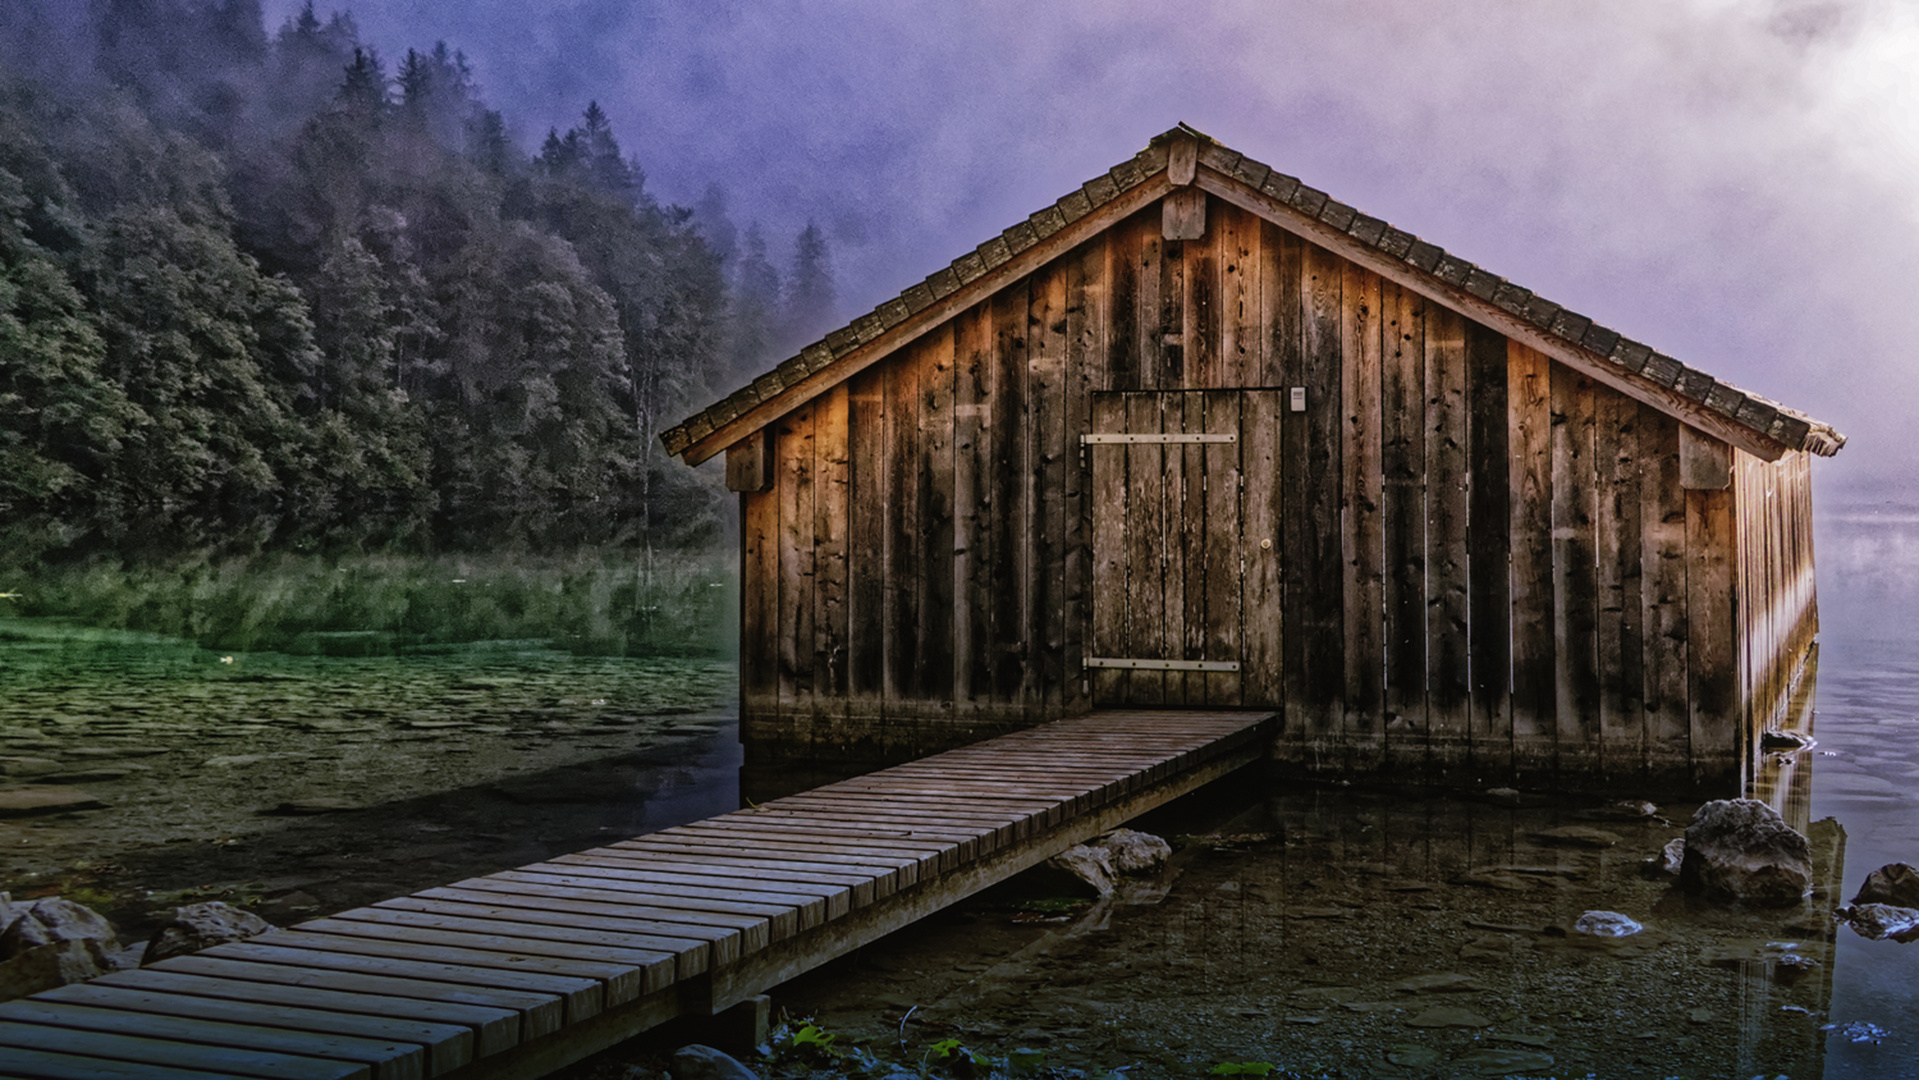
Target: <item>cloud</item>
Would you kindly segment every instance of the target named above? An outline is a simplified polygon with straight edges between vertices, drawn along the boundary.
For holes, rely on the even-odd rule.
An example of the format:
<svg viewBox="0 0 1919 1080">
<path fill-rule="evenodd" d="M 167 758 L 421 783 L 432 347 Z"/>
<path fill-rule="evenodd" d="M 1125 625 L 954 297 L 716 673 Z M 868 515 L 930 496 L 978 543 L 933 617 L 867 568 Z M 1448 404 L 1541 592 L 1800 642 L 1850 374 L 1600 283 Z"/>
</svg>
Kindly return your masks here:
<svg viewBox="0 0 1919 1080">
<path fill-rule="evenodd" d="M 690 203 L 714 180 L 729 188 L 735 213 L 789 237 L 812 215 L 830 230 L 848 304 L 872 305 L 1115 162 L 1181 119 L 1358 206 L 1727 379 L 1815 414 L 1855 436 L 1822 483 L 1856 486 L 1919 474 L 1919 441 L 1905 436 L 1919 383 L 1911 283 L 1919 279 L 1919 10 L 1895 0 L 1754 3 L 1747 0 L 1626 0 L 1580 5 L 1491 0 L 1363 0 L 1335 5 L 1246 0 L 1202 7 L 1136 2 L 1062 4 L 757 0 L 737 3 L 576 0 L 543 5 L 535 19 L 515 0 L 413 0 L 354 11 L 361 26 L 387 55 L 443 39 L 471 55 L 486 92 L 535 137 L 599 99 L 662 198 Z M 292 0 L 276 0 L 269 19 L 292 13 Z"/>
</svg>

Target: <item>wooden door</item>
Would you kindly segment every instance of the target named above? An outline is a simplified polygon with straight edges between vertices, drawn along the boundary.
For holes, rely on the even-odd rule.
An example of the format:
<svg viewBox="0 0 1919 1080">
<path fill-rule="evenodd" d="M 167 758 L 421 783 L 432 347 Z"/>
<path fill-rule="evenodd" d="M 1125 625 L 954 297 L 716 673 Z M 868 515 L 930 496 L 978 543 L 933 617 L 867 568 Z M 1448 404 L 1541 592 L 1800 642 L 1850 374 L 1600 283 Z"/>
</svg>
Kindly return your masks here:
<svg viewBox="0 0 1919 1080">
<path fill-rule="evenodd" d="M 1089 667 L 1095 704 L 1108 706 L 1273 707 L 1279 705 L 1279 587 L 1277 441 L 1280 391 L 1233 390 L 1096 394 L 1083 454 L 1091 474 L 1093 570 Z"/>
</svg>

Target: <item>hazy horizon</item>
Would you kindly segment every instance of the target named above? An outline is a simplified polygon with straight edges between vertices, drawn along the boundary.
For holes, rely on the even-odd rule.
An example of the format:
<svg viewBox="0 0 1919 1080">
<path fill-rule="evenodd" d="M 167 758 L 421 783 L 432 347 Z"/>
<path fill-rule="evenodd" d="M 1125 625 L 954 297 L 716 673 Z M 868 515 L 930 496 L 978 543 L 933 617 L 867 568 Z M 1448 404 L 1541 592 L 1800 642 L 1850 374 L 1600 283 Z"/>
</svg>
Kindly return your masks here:
<svg viewBox="0 0 1919 1080">
<path fill-rule="evenodd" d="M 857 315 L 1184 121 L 1343 200 L 1739 386 L 1831 422 L 1851 439 L 1838 458 L 1820 465 L 1822 497 L 1844 501 L 1911 500 L 1919 449 L 1903 432 L 1919 377 L 1908 343 L 1919 337 L 1909 286 L 1919 274 L 1919 10 L 1880 0 L 1822 3 L 1639 0 L 1575 10 L 1481 0 L 1440 8 L 1405 0 L 1336 6 L 1230 2 L 1199 16 L 1140 2 L 1076 6 L 809 3 L 688 4 L 574 0 L 547 5 L 536 20 L 505 0 L 402 0 L 375 5 L 316 4 L 322 15 L 345 9 L 387 60 L 442 40 L 469 56 L 479 83 L 528 147 L 599 100 L 658 198 L 691 206 L 711 182 L 725 186 L 736 222 L 759 221 L 780 244 L 815 216 L 832 241 L 844 317 Z M 269 30 L 299 10 L 301 0 L 268 0 Z"/>
</svg>

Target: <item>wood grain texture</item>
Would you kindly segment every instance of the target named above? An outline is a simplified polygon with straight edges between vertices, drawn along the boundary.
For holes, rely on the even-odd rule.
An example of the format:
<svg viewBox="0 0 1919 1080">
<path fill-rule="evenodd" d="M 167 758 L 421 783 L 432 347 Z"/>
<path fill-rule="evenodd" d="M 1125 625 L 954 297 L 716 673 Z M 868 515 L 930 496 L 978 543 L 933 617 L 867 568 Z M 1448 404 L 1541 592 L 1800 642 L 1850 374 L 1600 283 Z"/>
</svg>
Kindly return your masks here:
<svg viewBox="0 0 1919 1080">
<path fill-rule="evenodd" d="M 1488 328 L 1469 321 L 1466 339 L 1469 424 L 1468 466 L 1472 482 L 1469 501 L 1468 550 L 1470 585 L 1469 644 L 1472 660 L 1470 736 L 1471 760 L 1477 776 L 1509 777 L 1512 767 L 1512 720 L 1510 710 L 1512 608 L 1510 590 L 1512 502 L 1508 392 L 1509 370 L 1505 338 Z"/>
<path fill-rule="evenodd" d="M 1654 778 L 1690 782 L 1691 749 L 1688 662 L 1689 643 L 1685 491 L 1679 485 L 1679 423 L 1670 417 L 1645 409 L 1640 418 L 1642 561 L 1643 662 L 1647 751 Z"/>
<path fill-rule="evenodd" d="M 1427 474 L 1425 427 L 1426 301 L 1389 282 L 1382 287 L 1382 519 L 1384 707 L 1382 729 L 1385 765 L 1396 774 L 1424 773 L 1427 754 L 1425 579 L 1426 575 L 1425 508 Z"/>
<path fill-rule="evenodd" d="M 1469 402 L 1467 398 L 1466 322 L 1458 313 L 1442 309 L 1431 313 L 1426 322 L 1425 404 L 1424 427 L 1427 472 L 1426 523 L 1427 579 L 1425 614 L 1427 645 L 1427 720 L 1430 766 L 1442 775 L 1454 775 L 1468 763 L 1470 742 L 1469 627 L 1469 507 L 1472 482 L 1468 456 Z"/>
<path fill-rule="evenodd" d="M 1556 749 L 1559 769 L 1585 774 L 1597 769 L 1599 746 L 1596 565 L 1594 526 L 1597 474 L 1594 464 L 1594 386 L 1590 379 L 1561 364 L 1551 370 L 1552 454 L 1552 520 Z"/>
<path fill-rule="evenodd" d="M 1551 774 L 1555 766 L 1557 719 L 1552 519 L 1554 493 L 1551 399 L 1551 361 L 1543 354 L 1519 344 L 1509 344 L 1508 413 L 1511 508 L 1512 752 L 1515 778 L 1539 780 Z"/>
<path fill-rule="evenodd" d="M 1382 380 L 1386 322 L 1380 278 L 1347 263 L 1342 291 L 1343 502 L 1345 510 L 1342 532 L 1344 618 L 1346 633 L 1343 738 L 1348 750 L 1348 766 L 1365 772 L 1380 767 L 1384 754 L 1385 604 Z"/>
</svg>

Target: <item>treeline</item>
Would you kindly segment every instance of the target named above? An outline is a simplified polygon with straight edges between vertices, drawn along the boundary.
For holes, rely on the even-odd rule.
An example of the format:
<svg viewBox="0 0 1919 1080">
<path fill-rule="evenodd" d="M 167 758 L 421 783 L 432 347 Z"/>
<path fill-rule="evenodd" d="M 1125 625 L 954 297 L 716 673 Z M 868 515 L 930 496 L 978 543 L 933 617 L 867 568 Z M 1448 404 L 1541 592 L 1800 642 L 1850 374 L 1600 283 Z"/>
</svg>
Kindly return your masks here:
<svg viewBox="0 0 1919 1080">
<path fill-rule="evenodd" d="M 311 7 L 269 34 L 256 0 L 105 0 L 72 12 L 64 0 L 0 4 L 0 518 L 15 534 L 31 522 L 61 545 L 138 540 L 341 546 L 397 541 L 421 550 L 588 543 L 681 546 L 711 539 L 724 520 L 724 492 L 658 451 L 656 430 L 827 328 L 834 298 L 824 237 L 810 225 L 782 276 L 756 226 L 738 236 L 714 187 L 695 211 L 658 203 L 597 103 L 529 155 L 516 146 L 507 118 L 483 101 L 464 58 L 444 45 L 406 53 L 391 70 L 361 42 L 349 15 L 321 19 Z"/>
</svg>

